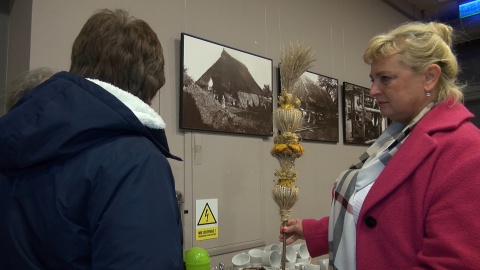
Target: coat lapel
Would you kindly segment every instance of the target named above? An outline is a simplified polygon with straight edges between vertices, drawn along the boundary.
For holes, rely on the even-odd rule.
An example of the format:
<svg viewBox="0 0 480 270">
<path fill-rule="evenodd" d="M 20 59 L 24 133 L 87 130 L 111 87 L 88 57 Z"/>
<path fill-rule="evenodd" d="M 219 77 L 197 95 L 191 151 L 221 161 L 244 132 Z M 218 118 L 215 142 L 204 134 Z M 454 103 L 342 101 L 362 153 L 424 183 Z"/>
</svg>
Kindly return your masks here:
<svg viewBox="0 0 480 270">
<path fill-rule="evenodd" d="M 433 133 L 454 128 L 464 121 L 468 121 L 473 116 L 465 107 L 458 104 L 453 106 L 451 99 L 438 104 L 414 127 L 411 133 L 376 180 L 364 201 L 360 215 L 367 211 L 392 192 L 413 173 L 416 168 L 422 165 L 423 160 L 432 153 L 436 145 L 435 140 L 432 136 Z M 442 118 L 442 122 L 437 120 Z M 424 170 L 429 168 L 423 168 Z"/>
<path fill-rule="evenodd" d="M 379 176 L 365 199 L 362 209 L 362 212 L 367 211 L 372 206 L 376 204 L 385 197 L 395 190 L 401 183 L 405 181 L 412 172 L 419 166 L 421 166 L 423 160 L 433 151 L 435 144 L 431 137 L 422 131 L 414 128 L 414 129 L 410 135 L 392 158 L 392 159 Z M 413 141 L 411 137 L 416 137 Z M 415 149 L 415 151 L 411 151 L 411 149 Z"/>
</svg>

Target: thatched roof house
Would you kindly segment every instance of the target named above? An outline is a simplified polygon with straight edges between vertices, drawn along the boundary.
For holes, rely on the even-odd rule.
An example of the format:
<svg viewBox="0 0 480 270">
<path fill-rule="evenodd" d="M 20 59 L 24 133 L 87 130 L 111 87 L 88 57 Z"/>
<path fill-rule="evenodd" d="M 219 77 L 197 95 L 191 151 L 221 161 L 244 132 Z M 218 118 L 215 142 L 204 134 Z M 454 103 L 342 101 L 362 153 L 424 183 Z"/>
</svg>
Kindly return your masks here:
<svg viewBox="0 0 480 270">
<path fill-rule="evenodd" d="M 234 104 L 240 107 L 257 106 L 263 105 L 269 97 L 263 91 L 253 78 L 248 69 L 244 64 L 234 58 L 224 50 L 223 50 L 220 57 L 195 83 L 206 91 L 212 91 L 215 97 L 219 100 L 225 98 L 229 103 Z M 209 89 L 209 84 L 211 80 L 211 89 Z"/>
<path fill-rule="evenodd" d="M 326 113 L 336 113 L 338 109 L 337 108 L 337 104 L 332 100 L 331 96 L 327 93 L 326 89 L 327 85 L 320 85 L 316 83 L 307 77 L 301 77 L 297 82 L 295 86 L 297 96 L 300 100 L 307 111 L 313 111 Z"/>
</svg>

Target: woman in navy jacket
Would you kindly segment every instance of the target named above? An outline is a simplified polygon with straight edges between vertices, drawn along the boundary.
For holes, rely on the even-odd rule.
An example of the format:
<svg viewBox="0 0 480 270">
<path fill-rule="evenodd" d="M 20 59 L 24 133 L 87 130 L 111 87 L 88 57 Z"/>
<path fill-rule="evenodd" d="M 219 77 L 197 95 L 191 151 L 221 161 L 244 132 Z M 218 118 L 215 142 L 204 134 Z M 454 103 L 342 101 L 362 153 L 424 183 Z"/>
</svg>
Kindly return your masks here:
<svg viewBox="0 0 480 270">
<path fill-rule="evenodd" d="M 155 33 L 144 21 L 132 18 L 123 10 L 100 10 L 87 21 L 73 45 L 70 72 L 60 72 L 27 93 L 0 121 L 0 229 L 0 269 L 183 269 L 182 225 L 175 193 L 174 179 L 167 158 L 180 159 L 170 154 L 164 130 L 165 124 L 161 117 L 148 105 L 164 83 L 164 59 L 161 45 Z"/>
</svg>

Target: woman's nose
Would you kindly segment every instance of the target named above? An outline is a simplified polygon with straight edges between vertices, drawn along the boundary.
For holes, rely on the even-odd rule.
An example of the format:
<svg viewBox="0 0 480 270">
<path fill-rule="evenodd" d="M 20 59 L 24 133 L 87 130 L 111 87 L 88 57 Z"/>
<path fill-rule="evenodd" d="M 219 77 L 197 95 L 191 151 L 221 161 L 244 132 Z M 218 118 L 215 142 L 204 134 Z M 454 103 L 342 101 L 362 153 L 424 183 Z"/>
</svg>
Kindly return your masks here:
<svg viewBox="0 0 480 270">
<path fill-rule="evenodd" d="M 380 91 L 376 84 L 374 83 L 373 82 L 370 88 L 369 93 L 372 97 L 373 97 L 379 94 L 380 92 Z"/>
</svg>

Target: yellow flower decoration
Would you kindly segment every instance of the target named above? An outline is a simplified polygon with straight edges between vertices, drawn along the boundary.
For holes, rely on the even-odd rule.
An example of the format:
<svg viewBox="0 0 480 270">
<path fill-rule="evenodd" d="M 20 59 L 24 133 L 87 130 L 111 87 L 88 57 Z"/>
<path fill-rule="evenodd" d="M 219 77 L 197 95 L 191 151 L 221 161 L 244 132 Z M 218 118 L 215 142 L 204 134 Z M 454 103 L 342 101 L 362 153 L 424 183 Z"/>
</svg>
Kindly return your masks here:
<svg viewBox="0 0 480 270">
<path fill-rule="evenodd" d="M 271 154 L 276 157 L 283 156 L 288 156 L 297 158 L 302 156 L 304 152 L 304 149 L 302 145 L 298 143 L 294 144 L 276 144 L 271 150 Z"/>
<path fill-rule="evenodd" d="M 289 179 L 279 179 L 277 184 L 282 186 L 295 187 L 297 186 L 295 185 L 293 180 Z"/>
<path fill-rule="evenodd" d="M 280 95 L 279 97 L 279 105 L 283 108 L 296 108 L 300 107 L 301 103 L 301 102 L 296 96 L 291 93 L 287 93 L 287 91 L 282 91 L 281 97 Z"/>
<path fill-rule="evenodd" d="M 283 133 L 274 137 L 274 144 L 298 144 L 299 140 L 298 135 L 292 132 L 283 132 Z"/>
<path fill-rule="evenodd" d="M 292 150 L 297 154 L 303 154 L 304 150 L 303 146 L 300 144 L 288 144 L 288 147 Z"/>
</svg>

